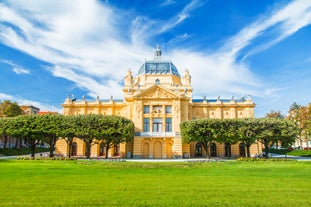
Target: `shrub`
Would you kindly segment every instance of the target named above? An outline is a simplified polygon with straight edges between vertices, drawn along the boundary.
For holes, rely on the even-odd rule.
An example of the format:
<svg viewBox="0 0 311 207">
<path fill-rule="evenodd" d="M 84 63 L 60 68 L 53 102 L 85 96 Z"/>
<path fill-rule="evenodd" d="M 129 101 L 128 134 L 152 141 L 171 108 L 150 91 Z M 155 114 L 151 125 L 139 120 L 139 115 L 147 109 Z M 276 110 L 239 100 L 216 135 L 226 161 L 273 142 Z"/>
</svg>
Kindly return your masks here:
<svg viewBox="0 0 311 207">
<path fill-rule="evenodd" d="M 306 157 L 311 157 L 311 150 L 296 150 L 292 151 L 286 154 L 289 155 L 297 156 Z"/>
</svg>

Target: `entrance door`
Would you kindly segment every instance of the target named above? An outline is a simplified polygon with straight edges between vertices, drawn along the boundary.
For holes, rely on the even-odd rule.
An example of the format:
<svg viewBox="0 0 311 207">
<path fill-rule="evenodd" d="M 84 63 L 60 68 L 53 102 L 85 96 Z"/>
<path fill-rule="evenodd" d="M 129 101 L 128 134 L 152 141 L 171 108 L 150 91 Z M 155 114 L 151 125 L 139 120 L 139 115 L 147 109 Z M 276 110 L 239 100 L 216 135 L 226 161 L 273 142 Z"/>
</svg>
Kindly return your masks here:
<svg viewBox="0 0 311 207">
<path fill-rule="evenodd" d="M 196 143 L 195 150 L 195 157 L 202 157 L 202 147 L 201 143 Z"/>
<path fill-rule="evenodd" d="M 146 141 L 143 146 L 143 158 L 149 158 L 149 145 Z"/>
<path fill-rule="evenodd" d="M 210 151 L 211 155 L 211 157 L 216 157 L 217 155 L 217 151 L 216 144 L 215 143 L 211 143 L 210 149 L 211 153 Z"/>
<path fill-rule="evenodd" d="M 154 146 L 153 151 L 154 149 L 153 155 L 154 155 L 153 157 L 158 159 L 161 158 L 162 158 L 162 143 L 159 141 L 158 141 L 154 143 Z"/>
</svg>

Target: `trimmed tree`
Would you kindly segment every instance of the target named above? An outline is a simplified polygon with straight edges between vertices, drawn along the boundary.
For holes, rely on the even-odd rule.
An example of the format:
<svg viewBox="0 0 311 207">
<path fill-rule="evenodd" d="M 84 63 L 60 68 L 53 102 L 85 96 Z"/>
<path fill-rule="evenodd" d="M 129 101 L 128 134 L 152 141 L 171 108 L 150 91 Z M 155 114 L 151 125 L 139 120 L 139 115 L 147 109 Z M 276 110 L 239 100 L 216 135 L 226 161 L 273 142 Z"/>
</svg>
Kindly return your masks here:
<svg viewBox="0 0 311 207">
<path fill-rule="evenodd" d="M 217 124 L 219 124 L 219 120 L 211 119 L 197 119 L 199 120 L 194 120 L 182 122 L 180 125 L 180 127 L 182 135 L 182 139 L 184 143 L 197 142 L 201 143 L 206 152 L 206 156 L 209 158 L 211 157 L 209 147 L 210 147 L 210 143 L 217 140 L 218 135 L 217 134 L 217 128 L 218 130 Z"/>
<path fill-rule="evenodd" d="M 97 140 L 101 141 L 101 143 L 104 147 L 105 149 L 105 157 L 107 160 L 108 156 L 108 152 L 110 148 L 124 142 L 128 142 L 133 140 L 134 136 L 134 123 L 130 120 L 123 117 L 117 116 L 102 116 L 99 120 L 98 127 L 98 131 L 95 136 Z"/>
</svg>

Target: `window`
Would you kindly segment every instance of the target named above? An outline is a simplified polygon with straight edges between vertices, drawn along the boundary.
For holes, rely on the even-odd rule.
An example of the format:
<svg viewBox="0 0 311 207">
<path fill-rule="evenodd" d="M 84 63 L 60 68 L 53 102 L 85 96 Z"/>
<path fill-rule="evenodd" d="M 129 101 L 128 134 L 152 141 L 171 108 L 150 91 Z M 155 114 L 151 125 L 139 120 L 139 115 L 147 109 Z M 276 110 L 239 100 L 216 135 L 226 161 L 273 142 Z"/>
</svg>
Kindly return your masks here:
<svg viewBox="0 0 311 207">
<path fill-rule="evenodd" d="M 231 147 L 230 143 L 226 142 L 225 145 L 225 157 L 231 157 Z"/>
<path fill-rule="evenodd" d="M 160 84 L 160 80 L 158 79 L 156 79 L 155 82 L 156 85 L 159 85 Z"/>
<path fill-rule="evenodd" d="M 168 105 L 169 106 L 165 106 L 165 113 L 167 114 L 171 114 L 172 112 L 172 106 Z"/>
<path fill-rule="evenodd" d="M 144 118 L 144 122 L 143 129 L 144 132 L 150 132 L 150 122 L 149 118 Z"/>
<path fill-rule="evenodd" d="M 153 121 L 153 132 L 162 132 L 162 119 L 160 118 L 154 118 Z"/>
<path fill-rule="evenodd" d="M 149 114 L 150 112 L 150 106 L 149 105 L 145 105 L 144 108 L 144 114 Z"/>
<path fill-rule="evenodd" d="M 166 118 L 166 132 L 172 132 L 172 118 Z"/>
</svg>

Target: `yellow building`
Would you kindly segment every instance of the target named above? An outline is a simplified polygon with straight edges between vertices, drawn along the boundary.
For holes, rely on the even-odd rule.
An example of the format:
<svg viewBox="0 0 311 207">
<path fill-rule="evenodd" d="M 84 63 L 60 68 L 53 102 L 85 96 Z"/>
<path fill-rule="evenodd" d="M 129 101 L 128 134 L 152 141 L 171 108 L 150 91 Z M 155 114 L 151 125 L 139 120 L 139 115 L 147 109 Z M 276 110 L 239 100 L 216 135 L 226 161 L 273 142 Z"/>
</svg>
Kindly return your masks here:
<svg viewBox="0 0 311 207">
<path fill-rule="evenodd" d="M 137 76 L 133 77 L 132 72 L 128 71 L 124 79 L 124 85 L 123 90 L 124 96 L 124 100 L 114 100 L 111 96 L 111 100 L 101 100 L 99 99 L 90 101 L 86 100 L 73 100 L 68 96 L 62 106 L 65 115 L 91 114 L 116 115 L 125 117 L 133 121 L 135 125 L 135 136 L 133 142 L 129 143 L 123 143 L 109 150 L 109 157 L 118 156 L 125 158 L 178 158 L 201 157 L 206 155 L 200 143 L 183 144 L 182 140 L 179 125 L 183 121 L 202 118 L 240 118 L 253 117 L 255 105 L 250 96 L 245 99 L 222 99 L 218 98 L 214 100 L 206 99 L 192 99 L 192 92 L 191 77 L 187 69 L 182 77 L 173 63 L 169 60 L 162 59 L 161 54 L 161 50 L 157 47 L 155 51 L 155 55 L 153 60 L 146 60 L 140 68 Z M 234 145 L 213 143 L 211 146 L 211 156 L 216 157 L 234 157 L 245 156 L 245 147 L 241 143 Z M 76 139 L 73 148 L 73 155 L 82 156 L 85 154 L 85 146 L 81 140 Z M 105 155 L 103 148 L 99 143 L 92 146 L 91 157 L 97 157 Z M 59 140 L 56 145 L 56 153 L 66 155 L 67 151 L 67 146 L 65 140 Z M 251 155 L 258 154 L 261 150 L 258 144 L 251 147 Z"/>
</svg>

